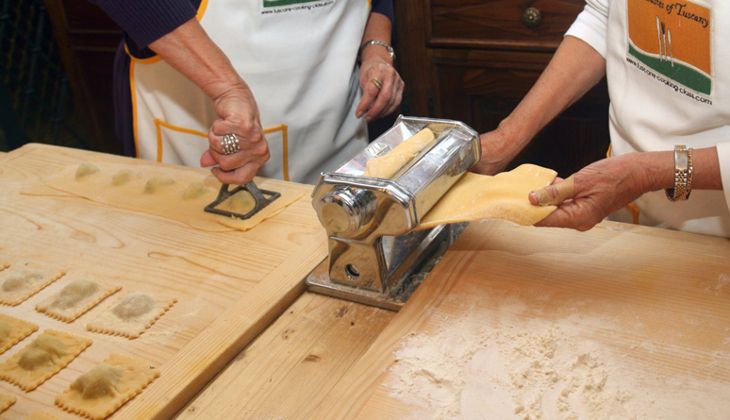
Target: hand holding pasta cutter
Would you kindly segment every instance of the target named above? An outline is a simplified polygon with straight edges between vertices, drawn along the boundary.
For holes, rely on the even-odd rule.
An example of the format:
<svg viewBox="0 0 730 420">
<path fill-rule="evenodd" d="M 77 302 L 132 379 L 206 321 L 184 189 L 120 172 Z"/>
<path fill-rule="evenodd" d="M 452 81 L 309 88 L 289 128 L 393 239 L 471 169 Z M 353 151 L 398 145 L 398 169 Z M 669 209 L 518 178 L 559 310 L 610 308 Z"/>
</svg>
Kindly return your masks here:
<svg viewBox="0 0 730 420">
<path fill-rule="evenodd" d="M 203 211 L 211 213 L 244 220 L 250 218 L 281 196 L 278 192 L 267 190 L 260 190 L 253 181 L 241 185 L 236 186 L 230 190 L 230 184 L 222 184 L 216 199 L 205 207 Z M 254 201 L 254 208 L 244 214 L 229 210 L 225 210 L 218 207 L 224 202 L 241 191 L 245 191 L 250 194 Z"/>
</svg>

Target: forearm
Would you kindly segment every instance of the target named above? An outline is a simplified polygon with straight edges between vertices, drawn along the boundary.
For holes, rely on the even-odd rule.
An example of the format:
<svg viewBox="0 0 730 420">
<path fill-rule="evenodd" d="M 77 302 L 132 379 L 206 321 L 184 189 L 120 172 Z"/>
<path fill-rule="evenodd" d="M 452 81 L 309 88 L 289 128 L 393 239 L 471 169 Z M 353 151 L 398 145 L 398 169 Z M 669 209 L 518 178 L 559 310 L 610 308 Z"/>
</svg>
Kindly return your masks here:
<svg viewBox="0 0 730 420">
<path fill-rule="evenodd" d="M 673 151 L 662 151 L 660 152 L 648 152 L 635 154 L 636 166 L 639 171 L 645 174 L 646 180 L 645 191 L 654 191 L 674 187 L 674 156 Z M 692 179 L 692 189 L 719 190 L 723 188 L 721 178 L 719 161 L 716 147 L 696 149 L 692 151 L 693 172 Z"/>
<path fill-rule="evenodd" d="M 370 13 L 361 41 L 361 45 L 369 40 L 381 40 L 391 45 L 391 38 L 392 24 L 390 18 L 380 13 Z M 377 45 L 371 45 L 364 48 L 361 52 L 360 61 L 367 61 L 368 58 L 377 57 L 392 65 L 393 63 L 389 53 L 384 47 Z"/>
<path fill-rule="evenodd" d="M 549 64 L 532 88 L 511 114 L 499 124 L 498 131 L 511 141 L 505 147 L 510 148 L 513 155 L 518 152 L 543 128 L 553 119 L 586 93 L 591 88 L 605 75 L 605 61 L 602 56 L 586 43 L 579 39 L 571 36 L 566 36 Z"/>
<path fill-rule="evenodd" d="M 207 35 L 196 19 L 192 19 L 150 44 L 150 48 L 170 65 L 189 79 L 199 87 L 210 97 L 214 99 L 233 89 L 248 88 L 235 70 L 227 57 L 223 52 Z"/>
</svg>

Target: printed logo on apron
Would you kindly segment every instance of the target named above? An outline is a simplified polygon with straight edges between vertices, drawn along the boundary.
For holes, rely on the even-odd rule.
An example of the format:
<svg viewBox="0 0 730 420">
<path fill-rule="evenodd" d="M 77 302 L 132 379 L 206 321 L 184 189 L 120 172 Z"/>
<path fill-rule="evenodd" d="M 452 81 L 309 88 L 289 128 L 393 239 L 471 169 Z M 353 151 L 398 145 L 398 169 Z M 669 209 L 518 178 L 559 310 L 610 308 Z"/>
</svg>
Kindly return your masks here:
<svg viewBox="0 0 730 420">
<path fill-rule="evenodd" d="M 262 14 L 291 12 L 303 10 L 310 10 L 327 6 L 333 4 L 336 0 L 262 0 Z"/>
<path fill-rule="evenodd" d="M 641 71 L 679 93 L 702 103 L 711 105 L 712 101 L 708 97 L 712 91 L 711 48 L 711 9 L 689 1 L 677 2 L 666 2 L 662 0 L 628 0 L 628 53 L 626 60 Z"/>
</svg>

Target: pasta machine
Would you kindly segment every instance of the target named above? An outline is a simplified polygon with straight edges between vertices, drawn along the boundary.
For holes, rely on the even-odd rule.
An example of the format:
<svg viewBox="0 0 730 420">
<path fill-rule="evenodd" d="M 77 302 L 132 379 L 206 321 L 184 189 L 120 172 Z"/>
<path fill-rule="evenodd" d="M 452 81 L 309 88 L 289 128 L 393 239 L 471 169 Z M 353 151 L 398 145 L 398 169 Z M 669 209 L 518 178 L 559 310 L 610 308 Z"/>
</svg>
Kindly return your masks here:
<svg viewBox="0 0 730 420">
<path fill-rule="evenodd" d="M 400 116 L 390 129 L 336 171 L 323 173 L 312 195 L 312 202 L 318 216 L 328 235 L 329 256 L 308 275 L 306 282 L 309 290 L 336 297 L 393 310 L 398 310 L 422 278 L 424 269 L 428 270 L 453 241 L 455 233 L 451 226 L 443 225 L 427 230 L 415 230 L 420 220 L 481 156 L 480 140 L 477 131 L 458 121 Z M 369 161 L 385 155 L 424 128 L 429 128 L 434 138 L 386 179 L 366 175 Z"/>
</svg>

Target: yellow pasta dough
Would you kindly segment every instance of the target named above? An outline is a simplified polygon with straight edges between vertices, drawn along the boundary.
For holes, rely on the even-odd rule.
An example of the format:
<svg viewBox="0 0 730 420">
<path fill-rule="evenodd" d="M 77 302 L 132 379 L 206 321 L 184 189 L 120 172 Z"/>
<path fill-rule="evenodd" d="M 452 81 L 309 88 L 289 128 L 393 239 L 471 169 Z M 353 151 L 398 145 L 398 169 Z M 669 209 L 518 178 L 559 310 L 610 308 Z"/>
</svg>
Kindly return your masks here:
<svg viewBox="0 0 730 420">
<path fill-rule="evenodd" d="M 209 188 L 201 181 L 196 181 L 189 184 L 186 188 L 183 193 L 183 198 L 186 200 L 190 200 L 195 199 L 207 193 Z"/>
<path fill-rule="evenodd" d="M 16 306 L 35 294 L 56 280 L 64 276 L 65 272 L 61 271 L 50 274 L 42 270 L 34 269 L 25 269 L 21 270 L 10 270 L 0 273 L 0 303 L 5 305 Z"/>
<path fill-rule="evenodd" d="M 78 181 L 89 176 L 99 172 L 99 168 L 93 164 L 87 163 L 81 163 L 78 167 L 75 173 L 75 179 Z"/>
<path fill-rule="evenodd" d="M 280 192 L 281 196 L 252 217 L 244 220 L 204 212 L 204 207 L 216 199 L 221 185 L 216 179 L 195 169 L 144 164 L 119 164 L 98 162 L 99 172 L 79 180 L 74 179 L 77 165 L 69 165 L 59 173 L 44 180 L 45 184 L 54 190 L 74 195 L 115 207 L 157 216 L 185 224 L 196 229 L 211 231 L 249 230 L 265 220 L 274 216 L 299 199 L 307 194 L 307 190 L 282 181 L 267 179 L 256 179 L 258 186 L 262 189 Z M 37 194 L 36 189 L 31 188 L 23 193 Z"/>
<path fill-rule="evenodd" d="M 78 337 L 62 332 L 51 330 L 46 330 L 27 346 L 16 353 L 0 365 L 0 379 L 14 384 L 26 391 L 31 391 L 61 370 L 89 346 L 93 341 L 82 337 Z"/>
<path fill-rule="evenodd" d="M 123 185 L 127 183 L 132 179 L 133 175 L 132 171 L 127 169 L 121 169 L 115 173 L 115 174 L 112 178 L 111 182 L 112 186 L 119 186 Z"/>
<path fill-rule="evenodd" d="M 129 293 L 120 298 L 112 307 L 101 313 L 87 325 L 87 330 L 106 334 L 124 336 L 130 338 L 137 338 L 147 329 L 151 327 L 161 316 L 173 306 L 176 300 L 157 297 L 141 293 Z"/>
<path fill-rule="evenodd" d="M 0 271 L 2 271 L 10 267 L 10 263 L 0 262 Z"/>
<path fill-rule="evenodd" d="M 404 141 L 385 154 L 368 160 L 366 170 L 363 175 L 370 177 L 389 179 L 414 158 L 435 139 L 434 133 L 429 128 L 425 128 Z"/>
<path fill-rule="evenodd" d="M 553 170 L 530 164 L 523 164 L 511 171 L 492 176 L 467 173 L 457 182 L 421 220 L 418 229 L 431 228 L 442 224 L 463 222 L 491 218 L 506 219 L 522 225 L 533 225 L 546 217 L 555 210 L 556 206 L 534 206 L 529 202 L 528 195 L 531 191 L 549 185 L 558 174 Z"/>
<path fill-rule="evenodd" d="M 103 419 L 111 415 L 124 404 L 138 394 L 159 376 L 159 371 L 146 363 L 136 360 L 117 355 L 110 355 L 105 361 L 78 377 L 64 393 L 56 398 L 55 403 L 65 410 L 92 419 Z"/>
<path fill-rule="evenodd" d="M 35 410 L 26 417 L 25 416 L 25 420 L 58 420 L 58 417 L 57 417 L 52 414 L 42 410 Z"/>
<path fill-rule="evenodd" d="M 2 393 L 0 393 L 0 413 L 4 412 L 5 411 L 13 405 L 16 401 L 16 397 L 10 394 Z"/>
<path fill-rule="evenodd" d="M 163 176 L 154 176 L 148 180 L 145 186 L 144 192 L 147 194 L 154 194 L 160 191 L 164 188 L 175 184 L 175 180 L 169 177 Z"/>
<path fill-rule="evenodd" d="M 38 330 L 38 325 L 6 315 L 0 313 L 0 354 L 2 354 L 10 348 L 34 332 Z"/>
<path fill-rule="evenodd" d="M 122 287 L 105 285 L 95 282 L 83 279 L 78 279 L 71 282 L 58 292 L 36 306 L 36 310 L 53 318 L 66 322 L 72 322 L 98 304 L 109 296 L 119 291 Z"/>
</svg>

